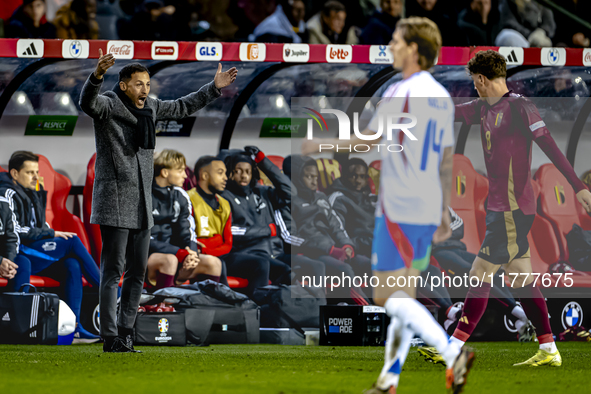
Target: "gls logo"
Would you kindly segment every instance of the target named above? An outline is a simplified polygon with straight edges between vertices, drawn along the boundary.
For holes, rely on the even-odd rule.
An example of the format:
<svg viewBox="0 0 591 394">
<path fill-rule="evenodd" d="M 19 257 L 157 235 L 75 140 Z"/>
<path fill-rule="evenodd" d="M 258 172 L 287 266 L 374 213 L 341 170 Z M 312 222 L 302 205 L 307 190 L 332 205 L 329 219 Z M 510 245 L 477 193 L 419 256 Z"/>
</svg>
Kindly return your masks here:
<svg viewBox="0 0 591 394">
<path fill-rule="evenodd" d="M 378 129 L 376 133 L 372 135 L 368 135 L 362 134 L 359 130 L 359 113 L 355 112 L 353 115 L 353 131 L 356 137 L 365 141 L 374 141 L 380 139 L 384 133 L 384 122 L 386 131 L 386 138 L 389 142 L 393 140 L 393 130 L 400 130 L 411 140 L 415 141 L 418 139 L 408 130 L 417 125 L 418 120 L 416 116 L 408 113 L 395 113 L 387 115 L 385 121 L 383 116 L 378 115 Z M 321 109 L 320 113 L 309 107 L 304 108 L 312 112 L 305 112 L 313 118 L 307 120 L 307 140 L 313 140 L 313 119 L 323 131 L 323 124 L 328 132 L 328 127 L 325 119 L 321 114 L 332 114 L 337 117 L 339 126 L 339 133 L 338 137 L 340 141 L 349 141 L 351 138 L 351 123 L 347 114 L 339 110 L 333 109 Z M 372 146 L 365 144 L 356 144 L 358 145 L 336 146 L 336 151 L 345 150 L 359 152 L 366 152 L 370 150 Z M 385 146 L 390 153 L 401 152 L 403 149 L 402 145 L 395 144 Z M 322 153 L 322 149 L 329 150 L 335 149 L 335 146 L 331 144 L 320 144 L 319 148 Z M 371 144 L 378 147 L 378 153 L 384 144 Z M 410 122 L 400 123 L 403 119 L 410 119 Z"/>
<path fill-rule="evenodd" d="M 212 43 L 198 42 L 196 45 L 196 49 L 195 51 L 196 55 L 196 59 L 200 61 L 218 61 L 222 59 L 223 47 L 221 43 Z"/>
</svg>

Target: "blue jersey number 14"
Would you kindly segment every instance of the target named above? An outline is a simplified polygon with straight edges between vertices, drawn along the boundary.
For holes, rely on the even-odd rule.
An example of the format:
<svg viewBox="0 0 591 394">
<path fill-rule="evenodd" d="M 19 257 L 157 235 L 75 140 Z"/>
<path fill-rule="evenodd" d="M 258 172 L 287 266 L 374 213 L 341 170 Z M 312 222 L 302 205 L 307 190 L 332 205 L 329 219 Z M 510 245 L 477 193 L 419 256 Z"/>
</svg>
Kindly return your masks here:
<svg viewBox="0 0 591 394">
<path fill-rule="evenodd" d="M 441 142 L 443 137 L 444 129 L 440 130 L 439 144 L 437 144 L 435 136 L 436 132 L 437 124 L 436 120 L 430 119 L 427 126 L 425 139 L 423 147 L 421 163 L 421 171 L 426 171 L 428 159 L 431 149 L 435 152 L 440 154 L 441 148 Z"/>
</svg>

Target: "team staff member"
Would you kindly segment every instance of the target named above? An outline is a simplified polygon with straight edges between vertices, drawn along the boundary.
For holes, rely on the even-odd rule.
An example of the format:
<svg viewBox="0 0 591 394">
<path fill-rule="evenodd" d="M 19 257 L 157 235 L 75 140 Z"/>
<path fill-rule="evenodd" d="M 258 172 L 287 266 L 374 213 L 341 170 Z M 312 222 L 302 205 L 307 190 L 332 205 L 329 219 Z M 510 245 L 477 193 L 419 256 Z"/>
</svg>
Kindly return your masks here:
<svg viewBox="0 0 591 394">
<path fill-rule="evenodd" d="M 224 190 L 227 182 L 226 167 L 221 159 L 211 156 L 203 156 L 196 163 L 194 172 L 198 180 L 197 186 L 188 192 L 193 207 L 198 241 L 204 245 L 200 248 L 202 253 L 219 257 L 224 261 L 229 275 L 237 276 L 248 280 L 248 286 L 240 291 L 250 296 L 255 288 L 268 285 L 269 271 L 269 264 L 267 260 L 251 254 L 231 252 L 233 245 L 231 208 L 229 202 L 220 195 Z"/>
<path fill-rule="evenodd" d="M 146 283 L 154 290 L 181 284 L 187 280 L 201 280 L 210 279 L 219 282 L 222 268 L 222 264 L 219 258 L 205 254 L 197 255 L 197 240 L 195 230 L 195 222 L 192 214 L 193 210 L 188 193 L 181 187 L 187 176 L 185 171 L 186 161 L 184 155 L 178 151 L 166 149 L 156 154 L 154 159 L 155 175 L 152 190 L 152 201 L 154 225 L 151 231 L 150 252 L 148 262 Z"/>
<path fill-rule="evenodd" d="M 20 268 L 13 285 L 16 290 L 29 281 L 31 275 L 44 271 L 48 276 L 57 276 L 65 282 L 65 301 L 75 314 L 78 323 L 75 334 L 75 338 L 87 341 L 97 341 L 99 337 L 85 330 L 80 324 L 80 312 L 83 293 L 82 274 L 94 286 L 99 287 L 99 271 L 96 264 L 76 234 L 52 230 L 46 222 L 47 193 L 39 182 L 39 157 L 31 152 L 25 151 L 16 151 L 10 156 L 8 173 L 0 173 L 0 192 L 13 208 L 15 222 L 14 226 L 23 245 L 19 247 L 20 252 L 14 261 Z"/>
<path fill-rule="evenodd" d="M 101 260 L 100 313 L 100 332 L 105 341 L 102 349 L 106 352 L 133 352 L 132 332 L 143 286 L 149 251 L 150 230 L 153 225 L 151 192 L 154 174 L 153 153 L 155 146 L 155 122 L 159 119 L 180 119 L 190 115 L 208 104 L 221 95 L 220 89 L 231 84 L 236 78 L 237 72 L 235 67 L 223 73 L 221 63 L 213 80 L 198 91 L 173 101 L 164 101 L 148 97 L 150 90 L 150 77 L 147 69 L 139 63 L 128 64 L 119 71 L 119 83 L 112 90 L 99 95 L 105 72 L 116 63 L 112 54 L 103 55 L 99 48 L 100 57 L 96 69 L 88 78 L 81 92 L 80 103 L 82 110 L 94 120 L 95 135 L 97 154 L 95 170 L 96 174 L 92 204 L 91 223 L 100 225 L 103 244 Z M 119 315 L 116 320 L 118 282 L 125 268 L 126 270 L 121 291 L 121 301 Z"/>
<path fill-rule="evenodd" d="M 18 252 L 19 244 L 19 237 L 15 229 L 16 221 L 12 208 L 12 202 L 2 194 L 0 197 L 0 277 L 8 279 L 9 283 L 9 288 L 13 290 L 14 282 L 13 280 L 17 274 L 20 275 L 25 270 L 19 269 L 18 265 L 14 263 Z"/>
</svg>

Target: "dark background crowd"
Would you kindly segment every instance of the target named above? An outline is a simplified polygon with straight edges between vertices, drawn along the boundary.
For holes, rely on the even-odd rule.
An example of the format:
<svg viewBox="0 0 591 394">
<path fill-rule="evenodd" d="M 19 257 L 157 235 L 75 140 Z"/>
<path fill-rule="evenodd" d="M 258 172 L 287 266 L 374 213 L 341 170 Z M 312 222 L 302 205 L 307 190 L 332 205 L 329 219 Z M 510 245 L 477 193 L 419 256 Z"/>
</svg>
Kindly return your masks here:
<svg viewBox="0 0 591 394">
<path fill-rule="evenodd" d="M 442 33 L 444 46 L 486 45 L 532 47 L 552 46 L 589 47 L 591 34 L 588 28 L 591 15 L 591 0 L 555 0 L 561 10 L 552 9 L 534 0 L 262 0 L 4 0 L 0 13 L 0 37 L 17 38 L 104 39 L 198 41 L 249 41 L 283 43 L 344 44 L 388 45 L 396 23 L 401 17 L 418 16 L 426 17 L 436 22 Z M 577 16 L 587 23 L 587 27 L 573 20 L 567 13 Z"/>
</svg>

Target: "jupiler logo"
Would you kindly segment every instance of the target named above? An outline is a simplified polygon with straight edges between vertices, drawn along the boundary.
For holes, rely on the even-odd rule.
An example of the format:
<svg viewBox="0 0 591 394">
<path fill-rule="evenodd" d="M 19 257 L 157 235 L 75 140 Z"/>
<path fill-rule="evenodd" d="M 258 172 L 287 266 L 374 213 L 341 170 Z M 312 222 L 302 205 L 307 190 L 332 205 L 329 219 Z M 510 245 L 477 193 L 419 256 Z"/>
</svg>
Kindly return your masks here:
<svg viewBox="0 0 591 394">
<path fill-rule="evenodd" d="M 383 138 L 384 133 L 388 142 L 394 140 L 394 131 L 399 130 L 405 134 L 410 140 L 415 141 L 418 140 L 409 129 L 413 128 L 418 122 L 416 116 L 408 113 L 393 113 L 386 116 L 378 115 L 378 130 L 372 135 L 362 134 L 359 128 L 359 112 L 353 113 L 353 133 L 360 139 L 366 141 L 375 141 Z M 311 112 L 305 112 L 313 118 L 307 120 L 307 140 L 313 140 L 313 134 L 314 120 L 323 132 L 325 127 L 328 132 L 328 126 L 326 121 L 322 114 L 332 114 L 336 116 L 339 124 L 339 130 L 338 137 L 339 141 L 351 141 L 351 122 L 348 115 L 344 112 L 336 109 L 321 109 L 320 113 L 312 108 L 306 107 L 304 108 Z M 373 146 L 377 147 L 378 153 L 382 149 L 387 149 L 388 152 L 395 153 L 403 151 L 403 146 L 399 144 L 364 144 L 346 145 L 320 144 L 319 148 L 319 152 L 330 150 L 354 152 L 368 152 Z M 401 122 L 406 119 L 410 120 L 410 122 Z"/>
</svg>

